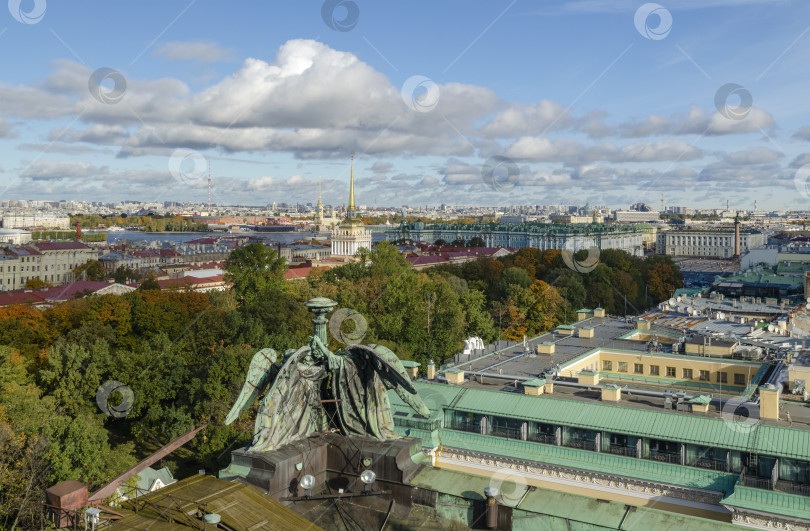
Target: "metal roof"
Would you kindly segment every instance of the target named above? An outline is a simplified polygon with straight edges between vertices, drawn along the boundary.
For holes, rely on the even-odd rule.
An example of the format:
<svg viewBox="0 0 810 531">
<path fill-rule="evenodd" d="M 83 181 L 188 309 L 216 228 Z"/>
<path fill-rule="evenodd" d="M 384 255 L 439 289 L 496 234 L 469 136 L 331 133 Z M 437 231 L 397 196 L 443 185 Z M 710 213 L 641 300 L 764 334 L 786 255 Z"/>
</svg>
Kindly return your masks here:
<svg viewBox="0 0 810 531">
<path fill-rule="evenodd" d="M 734 492 L 721 501 L 723 505 L 740 508 L 795 517 L 810 521 L 810 497 L 789 494 L 776 491 L 746 487 L 741 485 L 737 485 Z"/>
<path fill-rule="evenodd" d="M 570 528 L 581 528 L 575 524 L 581 522 L 602 528 L 649 529 L 687 529 L 695 531 L 720 531 L 738 529 L 732 524 L 638 506 L 633 512 L 627 512 L 627 506 L 621 502 L 602 500 L 586 496 L 538 487 L 524 496 L 503 496 L 502 504 L 515 508 L 513 515 L 521 517 L 522 529 L 549 529 L 566 529 L 566 523 L 557 519 L 572 520 L 574 525 L 568 524 Z M 492 478 L 451 470 L 426 467 L 418 472 L 411 481 L 413 485 L 468 499 L 483 500 L 483 489 L 492 485 Z M 519 491 L 526 486 L 505 477 L 499 485 L 502 492 Z"/>
<path fill-rule="evenodd" d="M 748 452 L 753 451 L 763 454 L 805 460 L 810 460 L 810 430 L 768 425 L 763 423 L 736 421 L 730 418 L 712 418 L 664 410 L 659 411 L 640 409 L 602 403 L 596 403 L 556 398 L 548 395 L 534 396 L 470 388 L 464 388 L 444 407 L 456 410 L 624 434 Z M 438 395 L 433 388 L 452 387 L 447 385 L 416 382 L 416 387 L 421 396 L 442 396 L 444 400 L 448 395 Z"/>
</svg>

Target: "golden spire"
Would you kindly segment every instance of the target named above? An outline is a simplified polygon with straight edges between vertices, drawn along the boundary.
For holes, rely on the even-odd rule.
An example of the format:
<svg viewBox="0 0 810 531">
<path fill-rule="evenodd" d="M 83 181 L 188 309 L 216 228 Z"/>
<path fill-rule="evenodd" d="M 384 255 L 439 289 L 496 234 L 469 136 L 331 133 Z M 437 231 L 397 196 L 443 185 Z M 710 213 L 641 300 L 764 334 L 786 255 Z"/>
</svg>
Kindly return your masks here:
<svg viewBox="0 0 810 531">
<path fill-rule="evenodd" d="M 355 208 L 354 190 L 353 167 L 353 159 L 354 153 L 352 150 L 351 155 L 351 159 L 350 182 L 350 187 L 349 200 L 348 211 L 354 211 L 356 207 Z"/>
</svg>

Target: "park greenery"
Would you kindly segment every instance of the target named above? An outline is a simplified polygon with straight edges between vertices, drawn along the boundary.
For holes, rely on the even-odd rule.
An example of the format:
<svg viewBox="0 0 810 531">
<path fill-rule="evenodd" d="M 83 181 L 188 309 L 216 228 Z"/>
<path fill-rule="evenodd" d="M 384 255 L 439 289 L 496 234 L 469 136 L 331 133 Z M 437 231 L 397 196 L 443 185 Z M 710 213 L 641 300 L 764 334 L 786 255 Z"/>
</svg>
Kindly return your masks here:
<svg viewBox="0 0 810 531">
<path fill-rule="evenodd" d="M 500 259 L 480 259 L 415 271 L 392 244 L 384 242 L 360 254 L 360 261 L 328 270 L 315 268 L 307 279 L 284 281 L 287 264 L 263 244 L 251 244 L 234 251 L 225 264 L 226 277 L 234 286 L 224 292 L 161 291 L 153 279 L 127 295 L 84 296 L 41 311 L 25 305 L 0 307 L 0 529 L 37 527 L 44 500 L 44 489 L 60 481 L 74 478 L 87 483 L 92 491 L 181 434 L 197 426 L 206 426 L 193 440 L 161 462 L 181 477 L 197 469 L 216 470 L 227 465 L 230 450 L 250 441 L 253 419 L 245 417 L 226 427 L 222 422 L 241 386 L 251 358 L 259 348 L 271 347 L 280 353 L 305 344 L 312 330 L 311 316 L 302 303 L 321 295 L 362 313 L 369 325 L 362 342 L 386 345 L 404 359 L 441 364 L 462 348 L 465 337 L 479 336 L 487 343 L 499 338 L 517 340 L 548 330 L 560 323 L 573 321 L 577 308 L 601 306 L 614 315 L 633 312 L 669 297 L 681 283 L 679 269 L 665 255 L 641 259 L 619 251 L 602 251 L 599 264 L 591 272 L 581 273 L 566 267 L 560 252 L 525 249 Z M 111 380 L 125 383 L 134 393 L 133 407 L 122 419 L 104 415 L 95 398 L 100 385 Z M 328 347 L 335 350 L 343 346 L 331 336 Z M 132 278 L 132 271 L 116 271 L 120 279 Z M 108 400 L 117 405 L 122 398 L 115 393 Z M 91 263 L 83 272 L 96 274 Z"/>
<path fill-rule="evenodd" d="M 126 227 L 134 227 L 145 232 L 208 232 L 208 227 L 205 223 L 195 222 L 190 216 L 160 215 L 126 216 L 127 214 L 106 216 L 81 214 L 83 215 L 70 215 L 70 225 L 74 228 L 79 221 L 83 230 L 103 228 L 108 228 L 113 226 Z"/>
</svg>

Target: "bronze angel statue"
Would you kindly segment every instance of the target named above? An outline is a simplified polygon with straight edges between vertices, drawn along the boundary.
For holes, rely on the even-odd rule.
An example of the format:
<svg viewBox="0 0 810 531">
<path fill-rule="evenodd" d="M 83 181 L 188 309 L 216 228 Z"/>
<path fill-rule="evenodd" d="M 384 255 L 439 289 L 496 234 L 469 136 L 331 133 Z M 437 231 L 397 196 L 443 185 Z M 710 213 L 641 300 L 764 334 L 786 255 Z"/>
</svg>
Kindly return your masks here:
<svg viewBox="0 0 810 531">
<path fill-rule="evenodd" d="M 293 441 L 321 432 L 335 429 L 346 435 L 371 437 L 382 440 L 399 438 L 395 433 L 387 391 L 392 389 L 421 416 L 429 417 L 429 411 L 417 393 L 398 357 L 391 350 L 379 345 L 351 345 L 333 354 L 326 346 L 326 313 L 336 306 L 336 302 L 323 298 L 316 298 L 305 303 L 314 314 L 315 332 L 308 345 L 287 352 L 281 357 L 272 349 L 266 348 L 255 354 L 248 369 L 246 380 L 237 400 L 226 417 L 225 424 L 230 424 L 266 390 L 259 402 L 250 452 L 270 451 Z"/>
</svg>

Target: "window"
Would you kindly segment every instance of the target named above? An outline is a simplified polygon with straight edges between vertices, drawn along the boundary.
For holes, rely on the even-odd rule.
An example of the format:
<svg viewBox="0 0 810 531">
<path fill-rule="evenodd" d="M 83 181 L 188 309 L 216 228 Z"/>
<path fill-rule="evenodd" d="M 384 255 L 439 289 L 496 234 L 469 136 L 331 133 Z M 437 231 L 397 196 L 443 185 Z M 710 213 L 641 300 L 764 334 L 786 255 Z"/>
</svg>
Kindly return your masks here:
<svg viewBox="0 0 810 531">
<path fill-rule="evenodd" d="M 666 376 L 669 377 L 676 377 L 676 368 L 674 367 L 667 367 L 666 370 Z"/>
<path fill-rule="evenodd" d="M 628 372 L 628 367 L 627 362 L 618 362 L 618 372 Z"/>
<path fill-rule="evenodd" d="M 682 371 L 682 375 L 684 379 L 692 379 L 693 377 L 693 373 L 692 369 L 683 369 Z"/>
<path fill-rule="evenodd" d="M 737 385 L 745 385 L 746 381 L 745 375 L 743 374 L 735 373 L 734 376 L 734 384 Z"/>
<path fill-rule="evenodd" d="M 727 383 L 728 381 L 728 373 L 724 372 L 718 372 L 717 375 L 717 382 L 720 383 Z"/>
<path fill-rule="evenodd" d="M 649 374 L 653 376 L 658 376 L 660 373 L 660 367 L 656 365 L 651 365 L 649 368 Z"/>
<path fill-rule="evenodd" d="M 634 373 L 639 374 L 643 374 L 643 364 L 636 363 L 635 365 L 634 363 Z"/>
<path fill-rule="evenodd" d="M 709 381 L 710 379 L 709 371 L 704 370 L 700 370 L 699 373 L 699 380 L 704 381 Z"/>
<path fill-rule="evenodd" d="M 612 362 L 608 360 L 603 360 L 602 365 L 602 369 L 606 371 L 608 371 L 612 370 Z"/>
</svg>

